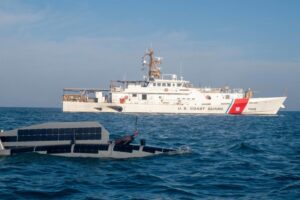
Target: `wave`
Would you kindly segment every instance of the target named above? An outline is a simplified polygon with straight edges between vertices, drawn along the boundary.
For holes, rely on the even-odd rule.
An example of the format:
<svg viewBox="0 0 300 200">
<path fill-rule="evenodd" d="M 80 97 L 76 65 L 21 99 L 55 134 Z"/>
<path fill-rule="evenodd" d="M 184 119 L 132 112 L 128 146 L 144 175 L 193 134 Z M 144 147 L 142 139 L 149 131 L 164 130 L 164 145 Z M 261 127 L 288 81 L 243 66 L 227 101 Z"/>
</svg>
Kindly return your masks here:
<svg viewBox="0 0 300 200">
<path fill-rule="evenodd" d="M 23 198 L 27 198 L 30 199 L 35 198 L 39 199 L 50 198 L 54 198 L 52 197 L 58 198 L 67 197 L 65 196 L 73 195 L 80 192 L 79 190 L 72 188 L 62 188 L 64 189 L 54 191 L 52 190 L 45 191 L 41 190 L 30 190 L 17 190 L 16 189 L 15 194 L 18 195 Z"/>
<path fill-rule="evenodd" d="M 239 152 L 248 153 L 257 153 L 264 152 L 261 149 L 256 146 L 250 144 L 245 142 L 240 142 L 242 143 L 235 144 L 229 148 L 229 151 Z"/>
</svg>

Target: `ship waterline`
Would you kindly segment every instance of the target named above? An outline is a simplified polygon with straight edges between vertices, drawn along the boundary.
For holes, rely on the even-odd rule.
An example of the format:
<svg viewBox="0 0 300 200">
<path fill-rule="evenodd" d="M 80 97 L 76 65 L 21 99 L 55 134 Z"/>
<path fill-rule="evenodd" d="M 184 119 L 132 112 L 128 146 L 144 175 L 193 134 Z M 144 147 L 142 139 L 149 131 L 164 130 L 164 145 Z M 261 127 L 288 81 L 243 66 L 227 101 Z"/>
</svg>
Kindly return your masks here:
<svg viewBox="0 0 300 200">
<path fill-rule="evenodd" d="M 283 104 L 287 97 L 277 97 L 259 98 L 253 97 L 253 91 L 249 89 L 245 91 L 242 89 L 231 89 L 228 87 L 219 88 L 195 87 L 188 81 L 184 80 L 183 77 L 178 78 L 176 74 L 169 74 L 165 75 L 161 74 L 159 66 L 161 63 L 161 58 L 154 57 L 153 50 L 151 48 L 144 56 L 143 64 L 149 68 L 148 75 L 144 77 L 144 80 L 138 81 L 112 81 L 108 90 L 79 88 L 65 88 L 62 102 L 63 112 L 112 112 L 135 113 L 163 113 L 186 114 L 219 114 L 272 115 L 277 114 L 280 108 L 284 108 Z"/>
</svg>

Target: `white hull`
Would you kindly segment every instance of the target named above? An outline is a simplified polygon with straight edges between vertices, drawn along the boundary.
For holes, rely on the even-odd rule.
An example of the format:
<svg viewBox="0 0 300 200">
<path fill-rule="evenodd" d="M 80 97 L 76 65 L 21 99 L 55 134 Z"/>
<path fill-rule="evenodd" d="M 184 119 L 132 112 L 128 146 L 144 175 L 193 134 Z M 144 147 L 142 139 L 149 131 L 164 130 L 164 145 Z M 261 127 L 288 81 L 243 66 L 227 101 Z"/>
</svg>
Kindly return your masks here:
<svg viewBox="0 0 300 200">
<path fill-rule="evenodd" d="M 272 115 L 276 114 L 283 105 L 284 100 L 285 101 L 286 97 L 274 97 L 270 98 L 250 98 L 242 112 L 230 113 L 234 103 L 232 102 L 235 100 L 229 100 L 210 105 L 197 104 L 191 105 L 172 105 L 168 104 L 164 105 L 159 104 L 124 104 L 88 102 L 75 102 L 63 101 L 63 112 L 112 112 L 135 113 L 154 113 L 195 114 L 234 114 L 253 115 L 257 114 L 262 115 Z"/>
</svg>

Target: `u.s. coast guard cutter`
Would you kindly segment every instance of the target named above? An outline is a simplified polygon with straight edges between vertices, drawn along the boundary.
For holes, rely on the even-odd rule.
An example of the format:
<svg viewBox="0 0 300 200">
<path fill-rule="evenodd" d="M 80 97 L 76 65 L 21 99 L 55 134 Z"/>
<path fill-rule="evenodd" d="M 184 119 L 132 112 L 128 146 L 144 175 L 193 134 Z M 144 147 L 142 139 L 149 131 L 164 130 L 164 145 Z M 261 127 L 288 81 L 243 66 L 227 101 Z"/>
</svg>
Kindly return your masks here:
<svg viewBox="0 0 300 200">
<path fill-rule="evenodd" d="M 161 58 L 155 57 L 152 49 L 145 53 L 143 60 L 143 65 L 149 67 L 148 75 L 144 77 L 144 80 L 138 81 L 112 81 L 108 90 L 79 88 L 65 88 L 63 96 L 63 112 L 113 112 L 136 113 L 179 113 L 202 114 L 239 114 L 248 115 L 252 114 L 269 115 L 277 114 L 280 108 L 284 108 L 283 104 L 286 98 L 285 96 L 280 97 L 258 98 L 254 98 L 252 90 L 234 89 L 227 87 L 219 88 L 197 87 L 193 87 L 191 83 L 174 74 L 170 74 L 166 75 L 162 74 L 159 66 L 161 63 Z"/>
</svg>

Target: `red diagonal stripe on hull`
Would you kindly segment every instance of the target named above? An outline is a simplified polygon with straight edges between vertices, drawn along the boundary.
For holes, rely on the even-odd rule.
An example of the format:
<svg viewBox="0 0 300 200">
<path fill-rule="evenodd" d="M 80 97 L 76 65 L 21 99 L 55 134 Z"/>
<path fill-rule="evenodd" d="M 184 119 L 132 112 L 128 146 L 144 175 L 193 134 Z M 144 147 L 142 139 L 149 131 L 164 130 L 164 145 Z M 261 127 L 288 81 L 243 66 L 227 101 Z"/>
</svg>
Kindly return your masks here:
<svg viewBox="0 0 300 200">
<path fill-rule="evenodd" d="M 228 113 L 231 114 L 241 114 L 245 108 L 248 103 L 249 99 L 247 98 L 244 98 L 240 99 L 235 99 L 233 104 Z"/>
</svg>

